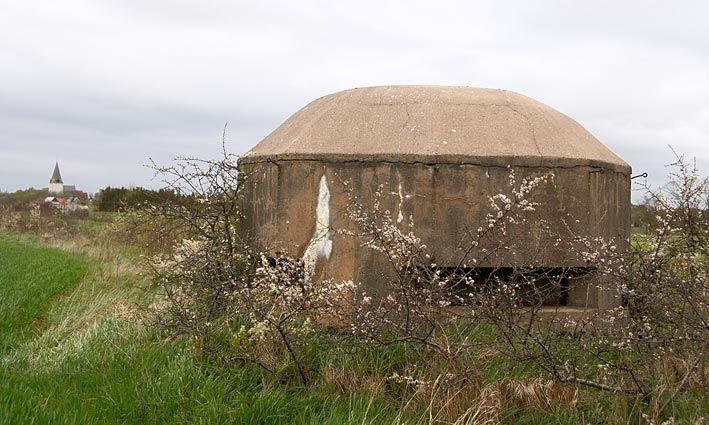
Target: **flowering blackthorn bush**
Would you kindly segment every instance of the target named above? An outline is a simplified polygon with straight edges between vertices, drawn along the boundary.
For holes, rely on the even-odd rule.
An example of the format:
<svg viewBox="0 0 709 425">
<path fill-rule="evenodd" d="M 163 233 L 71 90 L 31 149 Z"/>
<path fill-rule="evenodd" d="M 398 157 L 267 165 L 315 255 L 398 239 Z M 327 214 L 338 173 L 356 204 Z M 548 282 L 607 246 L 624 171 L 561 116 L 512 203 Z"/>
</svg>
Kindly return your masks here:
<svg viewBox="0 0 709 425">
<path fill-rule="evenodd" d="M 170 189 L 184 196 L 174 197 L 175 201 L 147 205 L 135 211 L 139 222 L 154 228 L 179 230 L 171 234 L 182 236 L 166 251 L 151 258 L 153 279 L 165 301 L 158 323 L 177 334 L 192 337 L 198 350 L 222 362 L 253 362 L 271 373 L 283 354 L 294 365 L 295 373 L 304 386 L 309 384 L 304 344 L 315 335 L 315 322 L 340 315 L 336 307 L 341 299 L 351 298 L 355 285 L 351 282 L 337 282 L 328 280 L 315 284 L 305 277 L 303 261 L 285 256 L 270 257 L 263 253 L 255 252 L 243 241 L 236 229 L 240 218 L 239 199 L 244 176 L 237 178 L 235 157 L 226 153 L 220 161 L 207 161 L 183 158 L 171 167 L 154 167 Z"/>
<path fill-rule="evenodd" d="M 640 398 L 646 404 L 644 409 L 653 421 L 663 414 L 680 393 L 691 385 L 703 391 L 707 390 L 706 354 L 709 347 L 709 256 L 708 181 L 699 177 L 697 170 L 678 156 L 669 184 L 657 190 L 646 187 L 648 198 L 657 215 L 653 233 L 636 236 L 632 241 L 630 252 L 622 252 L 616 248 L 616 242 L 578 235 L 569 242 L 568 250 L 584 260 L 598 280 L 617 290 L 622 301 L 618 307 L 605 311 L 587 311 L 571 315 L 555 310 L 543 312 L 542 304 L 522 306 L 513 304 L 518 279 L 499 280 L 477 311 L 488 321 L 496 325 L 507 342 L 502 351 L 519 361 L 532 361 L 560 382 L 571 382 Z M 668 362 L 676 365 L 671 378 L 666 375 Z"/>
<path fill-rule="evenodd" d="M 518 183 L 513 168 L 509 169 L 509 193 L 489 196 L 489 210 L 485 215 L 485 221 L 462 245 L 463 253 L 457 267 L 440 267 L 431 257 L 425 244 L 415 235 L 413 218 L 405 222 L 394 220 L 392 212 L 382 207 L 383 185 L 378 188 L 371 206 L 365 207 L 352 191 L 348 191 L 350 201 L 347 211 L 348 216 L 355 225 L 356 231 L 340 231 L 346 236 L 358 238 L 362 246 L 380 253 L 391 266 L 393 279 L 375 284 L 379 289 L 376 296 L 366 292 L 367 284 L 354 300 L 354 304 L 348 311 L 352 313 L 348 321 L 351 333 L 360 343 L 385 345 L 411 342 L 425 352 L 435 351 L 440 358 L 450 359 L 452 367 L 460 367 L 459 361 L 470 347 L 468 330 L 477 325 L 481 316 L 478 306 L 492 306 L 489 297 L 504 297 L 508 304 L 507 313 L 518 316 L 520 298 L 529 298 L 528 291 L 536 285 L 530 274 L 520 271 L 503 278 L 501 273 L 493 273 L 482 280 L 476 265 L 488 257 L 514 248 L 513 241 L 506 244 L 486 243 L 487 248 L 480 247 L 482 242 L 495 242 L 498 237 L 507 235 L 508 226 L 526 224 L 528 214 L 540 205 L 532 200 L 531 194 L 540 186 L 547 183 L 551 177 L 546 175 L 524 178 Z M 521 282 L 517 277 L 523 277 L 528 282 Z"/>
<path fill-rule="evenodd" d="M 534 262 L 534 253 L 526 253 L 530 263 L 520 267 L 482 270 L 490 256 L 505 255 L 520 248 L 515 246 L 513 226 L 529 226 L 529 217 L 540 205 L 533 193 L 553 181 L 553 173 L 519 179 L 510 167 L 507 191 L 489 196 L 484 220 L 470 231 L 456 254 L 457 267 L 441 267 L 416 234 L 412 217 L 405 221 L 384 207 L 385 187 L 380 186 L 371 205 L 363 205 L 345 181 L 350 200 L 346 213 L 353 225 L 350 230 L 339 230 L 341 237 L 352 238 L 389 262 L 393 278 L 386 282 L 340 282 L 330 279 L 313 282 L 308 277 L 302 259 L 253 251 L 238 235 L 240 192 L 245 176 L 237 176 L 235 158 L 227 153 L 219 162 L 184 159 L 171 167 L 155 167 L 170 189 L 186 196 L 176 197 L 174 202 L 148 206 L 135 212 L 158 229 L 171 229 L 171 249 L 151 258 L 154 281 L 165 301 L 160 323 L 176 333 L 192 337 L 198 350 L 224 363 L 251 362 L 275 375 L 286 359 L 294 377 L 304 386 L 314 383 L 312 348 L 326 341 L 352 342 L 348 347 L 370 348 L 398 345 L 415 348 L 417 361 L 383 377 L 386 384 L 416 391 L 444 385 L 455 394 L 475 376 L 478 364 L 470 360 L 472 351 L 493 349 L 518 363 L 533 363 L 557 383 L 586 386 L 637 399 L 650 421 L 657 421 L 686 389 L 708 391 L 709 309 L 709 183 L 679 157 L 670 184 L 658 190 L 648 189 L 649 208 L 657 214 L 652 233 L 634 236 L 629 252 L 618 247 L 627 245 L 627 241 L 606 240 L 561 229 L 551 229 L 548 223 L 533 222 L 543 232 L 560 234 L 553 246 L 576 256 L 586 267 L 539 269 Z M 570 279 L 591 281 L 588 291 L 612 290 L 620 304 L 609 311 L 548 306 L 548 300 L 565 296 Z M 472 329 L 493 328 L 497 339 L 482 348 L 473 342 Z M 419 372 L 423 368 L 438 368 L 438 377 Z"/>
</svg>

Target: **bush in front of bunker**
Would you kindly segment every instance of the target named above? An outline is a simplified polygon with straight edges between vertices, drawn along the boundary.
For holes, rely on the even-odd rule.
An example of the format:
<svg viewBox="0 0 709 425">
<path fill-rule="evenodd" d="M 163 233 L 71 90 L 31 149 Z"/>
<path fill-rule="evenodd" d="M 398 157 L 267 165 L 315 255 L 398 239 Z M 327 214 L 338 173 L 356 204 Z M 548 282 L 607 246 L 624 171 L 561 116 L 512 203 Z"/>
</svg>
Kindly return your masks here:
<svg viewBox="0 0 709 425">
<path fill-rule="evenodd" d="M 237 176 L 234 158 L 228 154 L 220 161 L 188 161 L 158 170 L 172 177 L 170 187 L 187 189 L 199 200 L 188 208 L 168 205 L 138 212 L 158 221 L 168 219 L 181 225 L 186 237 L 169 252 L 154 260 L 154 279 L 167 301 L 161 323 L 178 333 L 190 335 L 199 349 L 223 362 L 254 362 L 271 373 L 283 354 L 294 363 L 297 377 L 304 385 L 312 382 L 308 351 L 313 341 L 348 339 L 358 345 L 407 343 L 418 348 L 423 361 L 433 352 L 448 361 L 462 377 L 475 372 L 467 369 L 465 353 L 471 349 L 470 329 L 483 323 L 499 332 L 503 340 L 493 347 L 521 361 L 532 361 L 557 380 L 658 400 L 653 406 L 656 416 L 684 389 L 705 381 L 704 361 L 709 339 L 708 257 L 707 181 L 678 157 L 671 183 L 661 190 L 649 192 L 658 215 L 656 231 L 634 242 L 630 253 L 617 252 L 612 241 L 576 236 L 567 248 L 586 261 L 589 267 L 618 283 L 624 303 L 612 311 L 570 317 L 563 314 L 544 314 L 544 291 L 535 291 L 534 280 L 539 278 L 521 267 L 506 274 L 488 274 L 483 281 L 469 274 L 477 259 L 471 254 L 457 270 L 438 269 L 411 228 L 405 232 L 393 221 L 391 212 L 379 209 L 381 204 L 361 205 L 354 196 L 347 211 L 368 248 L 384 255 L 398 273 L 384 297 L 372 297 L 350 282 L 309 282 L 303 276 L 302 261 L 282 256 L 275 258 L 251 251 L 235 230 L 241 176 Z M 485 221 L 470 234 L 469 247 L 479 246 L 482 240 L 506 233 L 508 227 L 525 223 L 525 214 L 537 207 L 531 197 L 538 187 L 548 183 L 548 175 L 516 182 L 512 171 L 509 192 L 491 196 Z M 658 382 L 657 364 L 671 362 L 681 365 L 674 380 Z M 544 278 L 562 289 L 564 270 Z M 514 249 L 508 245 L 493 249 Z M 341 325 L 334 332 L 331 324 Z"/>
<path fill-rule="evenodd" d="M 397 271 L 398 280 L 393 283 L 387 296 L 376 299 L 365 294 L 355 308 L 352 330 L 361 340 L 382 344 L 411 341 L 452 360 L 463 358 L 470 341 L 469 329 L 480 323 L 492 325 L 503 339 L 495 348 L 521 362 L 533 362 L 555 379 L 640 398 L 646 403 L 647 411 L 656 418 L 665 411 L 682 391 L 693 385 L 702 388 L 709 382 L 705 361 L 709 341 L 709 181 L 678 155 L 667 185 L 656 190 L 644 185 L 656 213 L 656 224 L 652 233 L 634 237 L 629 253 L 618 250 L 614 242 L 577 235 L 566 243 L 566 249 L 586 262 L 588 269 L 618 286 L 622 304 L 610 310 L 569 314 L 568 308 L 544 306 L 548 294 L 565 291 L 564 278 L 575 270 L 554 270 L 551 276 L 540 276 L 531 265 L 503 273 L 488 273 L 482 280 L 468 264 L 475 264 L 476 258 L 468 257 L 454 270 L 437 268 L 426 254 L 426 248 L 411 230 L 403 233 L 393 221 L 390 211 L 379 211 L 380 201 L 368 208 L 354 202 L 348 214 L 366 236 L 365 245 L 386 256 Z M 489 196 L 490 208 L 485 221 L 470 238 L 467 245 L 475 249 L 486 238 L 496 238 L 507 233 L 507 226 L 525 224 L 524 214 L 539 206 L 529 198 L 538 186 L 548 183 L 549 177 L 541 176 L 516 184 L 513 170 L 510 175 L 511 193 Z M 476 251 L 478 255 L 495 255 L 485 249 Z M 497 246 L 498 250 L 515 249 L 509 246 Z M 536 286 L 541 279 L 545 287 Z"/>
</svg>

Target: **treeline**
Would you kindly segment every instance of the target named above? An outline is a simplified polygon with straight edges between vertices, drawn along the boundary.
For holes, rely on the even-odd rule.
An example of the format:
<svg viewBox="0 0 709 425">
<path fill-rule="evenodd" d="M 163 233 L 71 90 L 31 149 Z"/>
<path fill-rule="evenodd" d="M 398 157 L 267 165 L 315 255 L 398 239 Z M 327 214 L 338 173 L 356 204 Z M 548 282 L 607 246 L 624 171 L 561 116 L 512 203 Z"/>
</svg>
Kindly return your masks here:
<svg viewBox="0 0 709 425">
<path fill-rule="evenodd" d="M 636 205 L 631 205 L 631 226 L 636 229 L 642 232 L 649 232 L 655 229 L 657 224 L 656 218 L 657 212 L 655 207 L 646 202 Z"/>
<path fill-rule="evenodd" d="M 97 211 L 112 212 L 120 211 L 134 208 L 141 204 L 150 203 L 174 202 L 179 199 L 184 197 L 184 195 L 179 195 L 169 189 L 151 190 L 140 187 L 134 188 L 115 188 L 110 186 L 103 189 L 97 193 L 92 203 L 93 209 Z"/>
<path fill-rule="evenodd" d="M 42 201 L 48 194 L 48 189 L 46 188 L 36 189 L 30 186 L 30 188 L 13 192 L 0 192 L 0 204 L 24 204 Z"/>
</svg>

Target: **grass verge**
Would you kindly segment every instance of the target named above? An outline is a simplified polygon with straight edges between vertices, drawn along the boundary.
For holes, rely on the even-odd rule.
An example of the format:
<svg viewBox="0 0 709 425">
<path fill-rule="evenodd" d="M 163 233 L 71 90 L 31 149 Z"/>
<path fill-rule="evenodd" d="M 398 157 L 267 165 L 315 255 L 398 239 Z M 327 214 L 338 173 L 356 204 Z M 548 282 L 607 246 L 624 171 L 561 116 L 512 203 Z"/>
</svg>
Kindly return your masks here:
<svg viewBox="0 0 709 425">
<path fill-rule="evenodd" d="M 314 343 L 312 357 L 314 384 L 306 390 L 295 384 L 287 360 L 280 372 L 270 376 L 251 363 L 227 366 L 209 361 L 193 352 L 193 341 L 169 339 L 148 324 L 137 305 L 148 305 L 154 297 L 140 288 L 145 286 L 137 266 L 139 249 L 104 237 L 84 236 L 68 241 L 54 241 L 55 248 L 38 243 L 36 236 L 0 233 L 0 423 L 80 423 L 95 424 L 168 423 L 328 424 L 395 423 L 588 423 L 639 422 L 638 402 L 618 395 L 594 391 L 579 391 L 574 385 L 562 385 L 540 377 L 539 370 L 528 364 L 512 364 L 493 349 L 495 337 L 493 329 L 483 326 L 471 330 L 471 348 L 467 363 L 474 372 L 457 386 L 443 385 L 443 380 L 457 372 L 431 357 L 418 358 L 406 343 L 348 353 L 346 347 Z M 679 417 L 702 417 L 705 395 L 699 394 L 678 398 L 673 413 Z M 396 373 L 422 380 L 421 386 L 388 379 Z"/>
<path fill-rule="evenodd" d="M 142 281 L 129 263 L 136 260 L 121 253 L 120 247 L 112 249 L 104 242 L 82 247 L 61 244 L 75 253 L 41 245 L 28 236 L 0 232 L 0 322 L 3 344 L 0 353 L 0 423 L 248 423 L 261 424 L 290 422 L 299 423 L 393 423 L 398 413 L 387 406 L 385 398 L 362 391 L 336 395 L 326 387 L 314 391 L 281 386 L 264 380 L 261 371 L 252 366 L 224 368 L 201 360 L 190 351 L 189 341 L 170 341 L 153 328 L 146 326 L 133 304 L 145 304 L 151 297 L 140 289 Z"/>
</svg>

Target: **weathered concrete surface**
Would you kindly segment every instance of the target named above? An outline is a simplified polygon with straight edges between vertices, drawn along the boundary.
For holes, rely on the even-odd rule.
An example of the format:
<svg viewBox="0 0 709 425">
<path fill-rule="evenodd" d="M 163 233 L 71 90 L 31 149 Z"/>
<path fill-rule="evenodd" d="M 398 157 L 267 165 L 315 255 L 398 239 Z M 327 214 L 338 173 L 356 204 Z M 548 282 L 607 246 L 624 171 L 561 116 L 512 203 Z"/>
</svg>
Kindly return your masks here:
<svg viewBox="0 0 709 425">
<path fill-rule="evenodd" d="M 531 200 L 541 204 L 524 225 L 511 227 L 506 236 L 486 241 L 469 253 L 464 263 L 476 258 L 478 267 L 587 267 L 585 260 L 568 248 L 575 235 L 617 240 L 619 250 L 626 249 L 630 222 L 630 167 L 601 144 L 575 121 L 548 107 L 519 94 L 497 90 L 441 87 L 376 87 L 342 92 L 320 98 L 296 113 L 240 160 L 239 168 L 248 178 L 245 197 L 243 230 L 252 237 L 259 248 L 305 258 L 313 279 L 331 277 L 362 282 L 374 291 L 394 275 L 380 254 L 361 246 L 361 239 L 341 235 L 337 230 L 356 228 L 345 213 L 349 198 L 344 189 L 345 181 L 365 206 L 371 205 L 378 186 L 384 186 L 383 209 L 389 210 L 393 220 L 406 229 L 411 218 L 415 221 L 415 232 L 428 247 L 435 262 L 442 267 L 459 265 L 469 247 L 470 236 L 484 221 L 490 202 L 488 197 L 500 193 L 510 194 L 508 165 L 513 168 L 518 182 L 525 177 L 547 176 L 551 181 L 537 190 Z M 585 279 L 570 290 L 569 305 L 606 308 L 618 303 L 611 290 L 598 290 L 596 283 L 607 288 L 607 283 Z M 510 247 L 495 255 L 485 255 L 482 250 L 498 247 Z"/>
<path fill-rule="evenodd" d="M 537 101 L 511 91 L 464 87 L 418 86 L 392 86 L 354 89 L 340 92 L 317 99 L 293 115 L 242 158 L 242 162 L 261 162 L 267 157 L 273 160 L 326 159 L 331 162 L 354 160 L 385 161 L 434 164 L 468 164 L 494 166 L 523 166 L 568 167 L 585 165 L 629 173 L 631 168 L 603 145 L 573 119 Z"/>
</svg>

